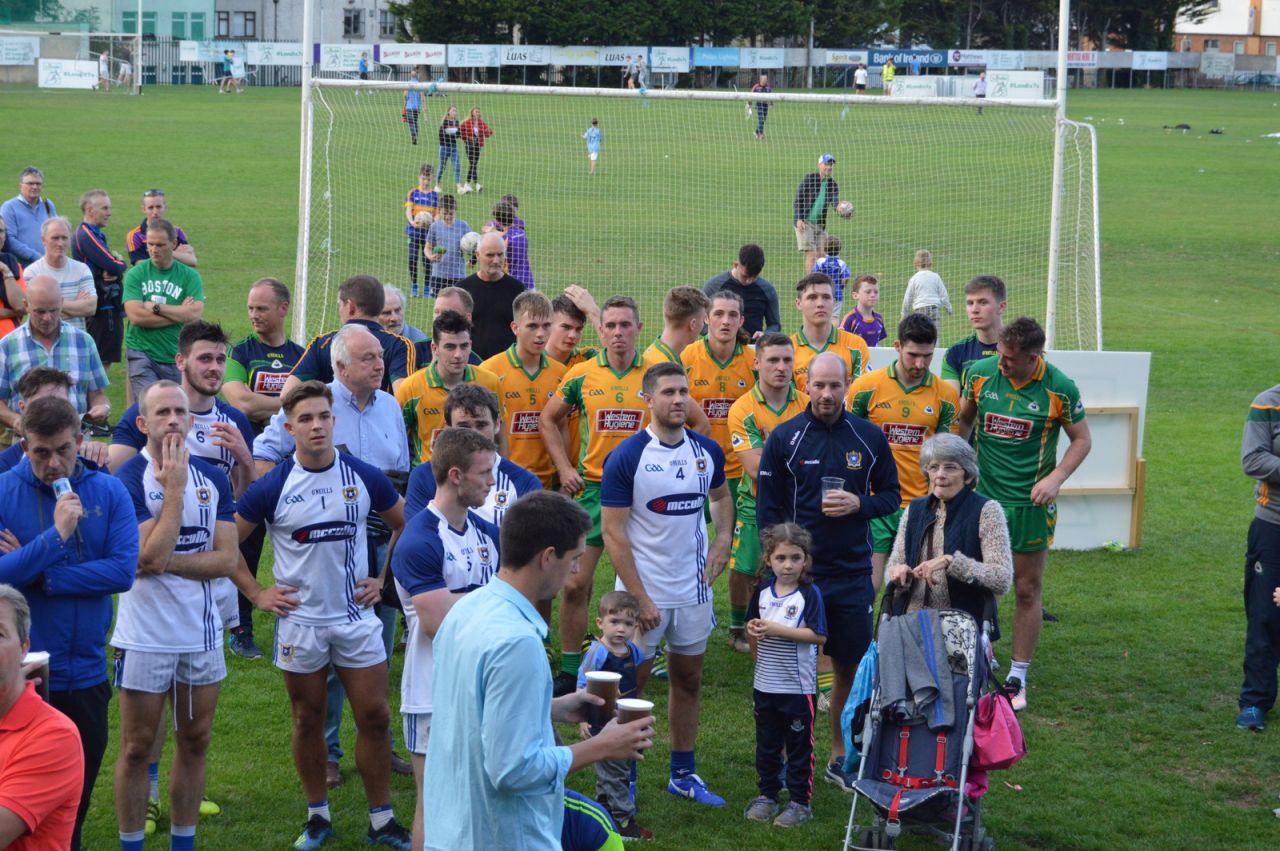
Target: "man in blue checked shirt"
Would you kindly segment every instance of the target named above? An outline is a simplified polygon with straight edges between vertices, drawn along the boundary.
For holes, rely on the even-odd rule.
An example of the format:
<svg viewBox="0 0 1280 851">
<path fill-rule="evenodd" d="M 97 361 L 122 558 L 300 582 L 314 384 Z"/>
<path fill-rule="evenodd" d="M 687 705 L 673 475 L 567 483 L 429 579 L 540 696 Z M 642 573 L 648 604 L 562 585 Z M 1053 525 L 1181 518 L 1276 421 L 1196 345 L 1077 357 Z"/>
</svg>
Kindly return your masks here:
<svg viewBox="0 0 1280 851">
<path fill-rule="evenodd" d="M 71 401 L 78 411 L 92 420 L 105 420 L 112 410 L 105 391 L 109 381 L 93 340 L 85 331 L 73 327 L 61 319 L 62 294 L 57 281 L 51 277 L 40 275 L 28 282 L 27 296 L 29 316 L 28 321 L 0 340 L 0 422 L 13 429 L 19 420 L 17 384 L 20 377 L 36 366 L 50 366 L 67 373 L 72 379 Z"/>
</svg>

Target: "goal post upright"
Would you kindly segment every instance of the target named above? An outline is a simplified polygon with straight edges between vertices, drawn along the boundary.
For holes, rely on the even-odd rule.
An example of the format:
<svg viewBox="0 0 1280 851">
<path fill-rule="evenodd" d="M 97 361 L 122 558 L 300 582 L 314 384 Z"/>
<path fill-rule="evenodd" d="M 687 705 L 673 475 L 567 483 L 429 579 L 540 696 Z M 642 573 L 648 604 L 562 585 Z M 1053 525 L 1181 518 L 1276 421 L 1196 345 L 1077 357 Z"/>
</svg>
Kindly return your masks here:
<svg viewBox="0 0 1280 851">
<path fill-rule="evenodd" d="M 309 293 L 308 287 L 312 149 L 313 110 L 312 89 L 313 64 L 312 59 L 314 0 L 304 0 L 302 34 L 303 56 L 301 83 L 299 196 L 299 224 L 296 259 L 294 295 L 295 305 L 292 327 L 293 340 L 309 340 L 307 322 Z"/>
<path fill-rule="evenodd" d="M 134 71 L 131 83 L 132 95 L 141 95 L 141 81 L 143 74 L 143 0 L 137 0 L 135 35 L 135 46 L 133 60 Z"/>
<path fill-rule="evenodd" d="M 1055 123 L 1048 270 L 1048 278 L 1046 284 L 1046 313 L 1045 322 L 1046 348 L 1054 349 L 1057 321 L 1057 308 L 1056 304 L 1059 281 L 1059 263 L 1061 255 L 1061 238 L 1063 203 L 1067 81 L 1067 51 L 1070 33 L 1070 0 L 1059 0 L 1058 44 L 1055 101 L 1056 105 L 1056 119 Z M 1096 312 L 1100 315 L 1100 301 Z"/>
</svg>

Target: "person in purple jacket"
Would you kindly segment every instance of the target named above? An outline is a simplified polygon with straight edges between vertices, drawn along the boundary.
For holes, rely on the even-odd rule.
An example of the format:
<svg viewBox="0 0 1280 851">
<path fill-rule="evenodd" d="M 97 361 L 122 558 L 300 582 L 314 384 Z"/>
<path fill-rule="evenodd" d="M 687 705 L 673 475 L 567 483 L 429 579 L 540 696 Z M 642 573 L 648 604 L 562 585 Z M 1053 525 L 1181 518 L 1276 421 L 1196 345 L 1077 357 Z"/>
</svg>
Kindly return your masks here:
<svg viewBox="0 0 1280 851">
<path fill-rule="evenodd" d="M 535 287 L 534 278 L 529 259 L 528 242 L 523 223 L 515 214 L 515 209 L 509 202 L 501 201 L 493 209 L 494 220 L 502 230 L 507 246 L 507 254 L 508 274 L 520 281 L 528 290 Z"/>
</svg>

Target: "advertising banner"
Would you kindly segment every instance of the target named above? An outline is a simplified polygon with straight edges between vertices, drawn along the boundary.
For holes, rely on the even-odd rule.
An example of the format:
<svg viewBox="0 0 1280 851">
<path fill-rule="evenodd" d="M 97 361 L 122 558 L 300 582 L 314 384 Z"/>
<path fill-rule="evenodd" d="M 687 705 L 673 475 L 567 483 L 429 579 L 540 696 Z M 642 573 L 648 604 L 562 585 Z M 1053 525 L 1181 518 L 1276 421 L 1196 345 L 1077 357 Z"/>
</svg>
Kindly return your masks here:
<svg viewBox="0 0 1280 851">
<path fill-rule="evenodd" d="M 938 93 L 937 88 L 937 81 L 940 77 L 920 76 L 908 76 L 896 75 L 892 85 L 891 96 L 897 98 L 909 98 L 936 97 Z"/>
<path fill-rule="evenodd" d="M 1228 79 L 1234 74 L 1235 66 L 1235 55 L 1228 53 L 1206 52 L 1201 55 L 1200 70 L 1205 77 L 1211 79 Z"/>
<path fill-rule="evenodd" d="M 303 63 L 304 57 L 301 43 L 295 42 L 249 42 L 246 46 L 246 53 L 248 64 L 260 66 L 293 66 L 300 67 Z"/>
<path fill-rule="evenodd" d="M 2 37 L 0 41 L 0 66 L 29 66 L 34 64 L 40 53 L 40 43 L 38 37 Z"/>
<path fill-rule="evenodd" d="M 1167 55 L 1163 52 L 1151 51 L 1133 51 L 1133 70 L 1152 71 L 1165 71 L 1168 67 Z"/>
<path fill-rule="evenodd" d="M 447 51 L 447 64 L 451 67 L 469 68 L 500 67 L 503 45 L 461 45 L 449 44 Z"/>
<path fill-rule="evenodd" d="M 369 45 L 338 43 L 329 43 L 316 45 L 316 63 L 321 71 L 352 72 L 358 71 L 361 54 L 368 53 L 372 62 L 373 47 Z"/>
<path fill-rule="evenodd" d="M 918 61 L 921 67 L 932 68 L 946 68 L 948 63 L 948 53 L 940 50 L 886 49 L 870 49 L 869 54 L 870 58 L 869 65 L 875 67 L 883 66 L 886 60 L 892 58 L 895 66 L 901 69 L 909 67 L 913 61 Z"/>
<path fill-rule="evenodd" d="M 987 66 L 989 70 L 1021 70 L 1025 68 L 1025 54 L 1021 51 L 992 50 L 987 52 L 988 61 Z"/>
<path fill-rule="evenodd" d="M 713 47 L 694 47 L 693 52 L 693 64 L 697 67 L 736 67 L 741 58 L 739 48 Z"/>
<path fill-rule="evenodd" d="M 987 76 L 988 84 L 988 97 L 995 99 L 1026 100 L 1044 100 L 1044 71 L 989 71 Z"/>
<path fill-rule="evenodd" d="M 651 47 L 650 52 L 650 69 L 655 72 L 672 73 L 687 73 L 690 69 L 690 47 Z"/>
<path fill-rule="evenodd" d="M 826 50 L 824 65 L 831 66 L 854 66 L 867 63 L 868 55 L 866 50 Z"/>
<path fill-rule="evenodd" d="M 97 63 L 88 60 L 50 59 L 40 58 L 38 66 L 38 86 L 42 88 L 93 89 L 98 85 Z"/>
<path fill-rule="evenodd" d="M 749 69 L 780 69 L 784 67 L 785 48 L 741 48 L 738 67 Z"/>
<path fill-rule="evenodd" d="M 987 51 L 983 50 L 957 50 L 950 51 L 948 58 L 948 64 L 952 67 L 985 67 L 988 63 Z"/>
<path fill-rule="evenodd" d="M 504 48 L 501 58 L 501 64 L 505 66 L 542 66 L 550 63 L 552 49 L 548 46 L 512 45 Z"/>
<path fill-rule="evenodd" d="M 624 67 L 637 57 L 647 57 L 648 48 L 644 46 L 608 46 L 600 49 L 598 65 L 605 66 Z"/>
<path fill-rule="evenodd" d="M 417 44 L 386 43 L 378 45 L 378 63 L 393 65 L 445 65 L 447 60 L 447 53 L 445 44 Z"/>
<path fill-rule="evenodd" d="M 1097 51 L 1067 51 L 1067 68 L 1096 68 L 1098 65 Z"/>
<path fill-rule="evenodd" d="M 551 64 L 566 66 L 595 66 L 599 64 L 599 48 L 592 46 L 571 46 L 567 47 L 551 47 Z"/>
</svg>

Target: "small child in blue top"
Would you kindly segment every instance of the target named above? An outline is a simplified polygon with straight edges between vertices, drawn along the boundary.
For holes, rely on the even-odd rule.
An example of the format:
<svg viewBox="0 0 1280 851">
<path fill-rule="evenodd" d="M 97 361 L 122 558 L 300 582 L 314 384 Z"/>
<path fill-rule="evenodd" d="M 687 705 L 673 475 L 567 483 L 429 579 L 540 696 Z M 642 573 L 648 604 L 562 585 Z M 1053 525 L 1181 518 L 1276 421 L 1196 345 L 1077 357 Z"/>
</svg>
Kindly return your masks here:
<svg viewBox="0 0 1280 851">
<path fill-rule="evenodd" d="M 602 136 L 601 130 L 599 128 L 599 119 L 593 117 L 590 128 L 582 135 L 587 144 L 587 153 L 589 161 L 589 175 L 595 175 L 599 155 Z"/>
<path fill-rule="evenodd" d="M 842 323 L 842 329 L 862 337 L 869 347 L 875 347 L 888 336 L 882 315 L 874 311 L 879 295 L 879 283 L 875 276 L 864 274 L 857 277 L 854 284 L 855 309 L 846 316 Z"/>
<path fill-rule="evenodd" d="M 618 693 L 619 699 L 638 697 L 637 668 L 644 660 L 644 652 L 633 640 L 639 620 L 640 604 L 636 597 L 626 591 L 612 591 L 603 595 L 599 601 L 596 625 L 601 637 L 592 642 L 579 667 L 577 686 L 580 690 L 586 687 L 586 673 L 592 671 L 611 671 L 621 675 Z M 635 823 L 636 808 L 635 795 L 636 763 L 630 760 L 608 760 L 595 763 L 596 782 L 596 798 L 605 805 L 617 826 L 618 833 L 625 838 L 652 839 L 652 833 Z M 597 734 L 603 725 L 593 727 L 586 721 L 580 725 L 580 734 L 585 738 Z"/>
<path fill-rule="evenodd" d="M 832 280 L 834 287 L 834 303 L 832 315 L 837 316 L 841 315 L 845 284 L 851 276 L 850 268 L 840 256 L 842 249 L 842 243 L 838 236 L 827 234 L 822 247 L 824 255 L 816 261 L 812 271 L 825 274 Z"/>
<path fill-rule="evenodd" d="M 756 761 L 759 795 L 746 807 L 745 816 L 752 821 L 769 822 L 780 827 L 794 827 L 810 821 L 814 761 L 813 738 L 818 647 L 825 643 L 827 630 L 821 592 L 811 584 L 806 572 L 811 565 L 812 537 L 795 523 L 782 523 L 766 529 L 762 537 L 763 568 L 772 571 L 772 578 L 761 583 L 754 592 L 748 608 L 746 628 L 756 665 L 753 685 L 754 711 L 756 722 Z M 786 762 L 786 784 L 791 798 L 784 809 L 779 802 L 784 751 Z"/>
</svg>

